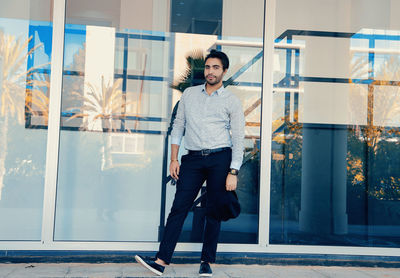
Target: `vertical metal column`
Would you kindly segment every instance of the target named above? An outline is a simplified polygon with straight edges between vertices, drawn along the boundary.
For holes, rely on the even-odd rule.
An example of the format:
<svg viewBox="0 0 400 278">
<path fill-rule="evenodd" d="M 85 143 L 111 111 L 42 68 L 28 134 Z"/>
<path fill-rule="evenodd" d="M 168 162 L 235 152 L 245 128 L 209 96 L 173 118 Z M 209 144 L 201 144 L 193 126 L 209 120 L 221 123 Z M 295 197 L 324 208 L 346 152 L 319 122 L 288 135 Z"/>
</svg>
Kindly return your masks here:
<svg viewBox="0 0 400 278">
<path fill-rule="evenodd" d="M 55 212 L 56 204 L 56 194 L 58 167 L 59 141 L 61 105 L 62 80 L 63 74 L 64 40 L 65 6 L 67 0 L 54 0 L 53 23 L 52 57 L 51 66 L 50 92 L 49 109 L 48 134 L 47 141 L 45 178 L 43 211 L 42 226 L 42 244 L 45 246 L 51 245 L 54 237 Z"/>
<path fill-rule="evenodd" d="M 160 222 L 158 232 L 158 241 L 161 241 L 164 233 L 166 213 L 166 204 L 167 184 L 171 179 L 168 168 L 169 164 L 168 158 L 169 156 L 169 137 L 172 130 L 171 124 L 168 128 L 167 132 L 163 133 L 164 135 L 163 165 L 162 171 L 161 194 Z M 175 48 L 175 37 L 174 33 L 169 33 L 168 39 L 169 55 L 168 59 L 169 63 L 169 79 L 172 84 L 173 81 L 174 56 Z M 172 116 L 173 112 L 170 112 L 172 108 L 172 99 L 173 93 L 172 88 L 168 87 L 168 100 L 167 105 L 169 114 Z M 172 118 L 170 122 L 172 125 Z"/>
<path fill-rule="evenodd" d="M 259 219 L 259 246 L 265 246 L 269 244 L 270 210 L 270 193 L 271 171 L 271 153 L 272 131 L 272 113 L 273 91 L 273 74 L 275 23 L 276 0 L 266 0 L 264 3 L 264 30 L 263 61 L 262 87 L 261 128 L 261 144 L 260 167 L 260 191 L 259 206 L 260 210 Z"/>
</svg>

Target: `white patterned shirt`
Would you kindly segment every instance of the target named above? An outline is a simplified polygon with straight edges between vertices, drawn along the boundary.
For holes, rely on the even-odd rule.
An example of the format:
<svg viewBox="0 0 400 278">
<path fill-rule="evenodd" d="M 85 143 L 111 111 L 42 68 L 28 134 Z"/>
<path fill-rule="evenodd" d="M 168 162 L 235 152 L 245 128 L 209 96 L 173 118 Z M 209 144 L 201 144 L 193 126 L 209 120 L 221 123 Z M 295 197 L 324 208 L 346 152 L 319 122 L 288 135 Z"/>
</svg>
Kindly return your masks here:
<svg viewBox="0 0 400 278">
<path fill-rule="evenodd" d="M 214 149 L 224 147 L 232 147 L 232 159 L 230 167 L 236 169 L 240 169 L 242 163 L 244 146 L 244 129 L 245 123 L 243 110 L 240 100 L 232 93 L 223 86 L 212 94 L 208 95 L 205 88 L 205 84 L 187 88 L 184 92 L 181 98 L 171 134 L 171 144 L 180 145 L 185 131 L 185 148 L 189 150 L 193 150 Z"/>
</svg>

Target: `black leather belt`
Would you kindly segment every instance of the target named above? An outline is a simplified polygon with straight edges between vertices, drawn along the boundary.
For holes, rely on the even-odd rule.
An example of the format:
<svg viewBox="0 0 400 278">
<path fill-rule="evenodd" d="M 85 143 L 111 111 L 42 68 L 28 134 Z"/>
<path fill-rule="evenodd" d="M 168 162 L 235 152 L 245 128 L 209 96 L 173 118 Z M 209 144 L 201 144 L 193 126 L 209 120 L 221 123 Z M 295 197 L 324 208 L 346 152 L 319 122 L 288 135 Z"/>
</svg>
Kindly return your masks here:
<svg viewBox="0 0 400 278">
<path fill-rule="evenodd" d="M 219 152 L 224 151 L 232 148 L 228 147 L 221 147 L 223 148 L 209 149 L 205 149 L 196 151 L 192 150 L 189 150 L 189 155 L 206 156 L 210 155 L 210 154 Z"/>
</svg>

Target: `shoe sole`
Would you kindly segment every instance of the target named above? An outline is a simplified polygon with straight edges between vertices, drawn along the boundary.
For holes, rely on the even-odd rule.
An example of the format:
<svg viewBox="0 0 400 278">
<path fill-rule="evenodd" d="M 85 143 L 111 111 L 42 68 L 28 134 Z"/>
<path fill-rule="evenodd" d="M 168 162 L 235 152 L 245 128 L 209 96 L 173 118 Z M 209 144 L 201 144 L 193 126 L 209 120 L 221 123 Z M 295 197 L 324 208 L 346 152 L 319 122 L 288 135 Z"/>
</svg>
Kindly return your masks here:
<svg viewBox="0 0 400 278">
<path fill-rule="evenodd" d="M 204 277 L 212 277 L 212 274 L 206 274 L 208 273 L 204 274 L 199 274 L 199 276 Z"/>
<path fill-rule="evenodd" d="M 146 268 L 159 276 L 161 276 L 163 273 L 153 268 L 146 263 L 137 255 L 135 255 L 135 260 L 140 264 Z"/>
</svg>

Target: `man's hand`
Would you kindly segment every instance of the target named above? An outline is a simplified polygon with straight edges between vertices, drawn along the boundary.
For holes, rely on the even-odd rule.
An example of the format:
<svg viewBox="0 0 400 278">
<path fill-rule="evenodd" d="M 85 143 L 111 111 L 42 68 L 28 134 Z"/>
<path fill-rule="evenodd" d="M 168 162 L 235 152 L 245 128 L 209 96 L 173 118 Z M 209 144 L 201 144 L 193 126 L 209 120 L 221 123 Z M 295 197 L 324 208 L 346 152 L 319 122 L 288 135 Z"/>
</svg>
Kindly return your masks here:
<svg viewBox="0 0 400 278">
<path fill-rule="evenodd" d="M 228 191 L 232 191 L 236 190 L 237 184 L 237 177 L 236 175 L 228 174 L 226 180 L 226 190 Z"/>
<path fill-rule="evenodd" d="M 179 162 L 176 160 L 171 160 L 170 165 L 170 174 L 173 179 L 178 180 L 179 173 L 180 167 Z"/>
</svg>

